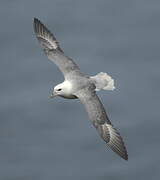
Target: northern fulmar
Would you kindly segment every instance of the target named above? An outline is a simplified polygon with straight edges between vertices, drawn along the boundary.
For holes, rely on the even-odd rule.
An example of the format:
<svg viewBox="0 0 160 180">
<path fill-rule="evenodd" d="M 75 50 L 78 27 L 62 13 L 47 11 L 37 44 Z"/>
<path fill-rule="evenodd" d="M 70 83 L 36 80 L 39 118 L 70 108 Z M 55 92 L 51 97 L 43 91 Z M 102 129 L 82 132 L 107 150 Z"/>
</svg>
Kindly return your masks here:
<svg viewBox="0 0 160 180">
<path fill-rule="evenodd" d="M 77 64 L 69 57 L 65 55 L 54 35 L 47 29 L 45 25 L 41 23 L 41 21 L 34 17 L 34 30 L 37 38 L 39 42 L 45 53 L 51 61 L 55 63 L 63 74 L 64 76 L 64 82 L 61 83 L 55 86 L 50 97 L 52 98 L 58 96 L 69 99 L 74 99 L 78 98 L 83 105 L 84 105 L 87 112 L 90 120 L 100 136 L 112 150 L 122 157 L 123 159 L 128 160 L 128 156 L 127 151 L 121 136 L 117 130 L 113 126 L 107 115 L 103 105 L 100 100 L 95 91 L 104 90 L 114 90 L 114 80 L 106 73 L 101 72 L 94 76 L 89 76 L 81 72 Z"/>
</svg>

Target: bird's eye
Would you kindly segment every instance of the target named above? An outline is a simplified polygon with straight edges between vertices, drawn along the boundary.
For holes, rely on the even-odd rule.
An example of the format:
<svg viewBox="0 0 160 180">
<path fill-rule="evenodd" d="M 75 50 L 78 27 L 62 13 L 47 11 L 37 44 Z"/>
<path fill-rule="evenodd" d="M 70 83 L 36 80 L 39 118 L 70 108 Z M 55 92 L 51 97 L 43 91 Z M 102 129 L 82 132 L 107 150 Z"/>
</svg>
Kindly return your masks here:
<svg viewBox="0 0 160 180">
<path fill-rule="evenodd" d="M 63 89 L 59 88 L 61 89 L 57 89 L 57 91 L 61 91 Z"/>
</svg>

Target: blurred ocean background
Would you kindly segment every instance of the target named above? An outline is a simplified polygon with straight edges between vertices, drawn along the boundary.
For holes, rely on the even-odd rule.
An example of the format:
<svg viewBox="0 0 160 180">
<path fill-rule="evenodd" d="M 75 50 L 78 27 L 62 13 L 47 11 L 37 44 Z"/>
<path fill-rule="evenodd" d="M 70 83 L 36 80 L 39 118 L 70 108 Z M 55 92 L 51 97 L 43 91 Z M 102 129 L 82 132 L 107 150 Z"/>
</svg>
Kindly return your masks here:
<svg viewBox="0 0 160 180">
<path fill-rule="evenodd" d="M 160 1 L 156 0 L 88 0 L 41 0 L 37 1 L 27 0 L 0 0 L 0 7 L 0 180 L 76 180 L 142 180 L 158 180 L 160 176 L 160 106 Z M 74 59 L 83 72 L 92 75 L 105 71 L 115 79 L 116 91 L 106 91 L 98 92 L 112 122 L 122 135 L 128 150 L 129 160 L 125 161 L 108 149 L 92 126 L 82 105 L 76 100 L 66 100 L 61 98 L 47 99 L 53 86 L 63 81 L 63 76 L 56 66 L 46 58 L 34 35 L 32 22 L 34 17 L 38 18 L 54 33 L 65 53 Z"/>
</svg>

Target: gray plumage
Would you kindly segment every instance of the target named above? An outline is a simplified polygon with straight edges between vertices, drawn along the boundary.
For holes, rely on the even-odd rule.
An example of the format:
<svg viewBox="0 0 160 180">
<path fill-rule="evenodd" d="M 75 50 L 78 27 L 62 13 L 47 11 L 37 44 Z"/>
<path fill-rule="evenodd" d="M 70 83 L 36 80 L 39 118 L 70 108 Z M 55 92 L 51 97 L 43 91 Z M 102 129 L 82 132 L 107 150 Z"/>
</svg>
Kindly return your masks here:
<svg viewBox="0 0 160 180">
<path fill-rule="evenodd" d="M 126 149 L 123 141 L 120 135 L 117 130 L 113 127 L 110 121 L 102 104 L 100 100 L 96 94 L 94 90 L 95 89 L 89 88 L 88 87 L 79 91 L 76 95 L 78 97 L 82 104 L 84 104 L 85 108 L 92 123 L 97 130 L 102 139 L 107 143 L 112 150 L 118 154 L 127 161 L 128 157 Z"/>
<path fill-rule="evenodd" d="M 79 68 L 74 61 L 70 58 L 64 55 L 64 54 L 59 45 L 59 44 L 54 36 L 39 20 L 35 18 L 34 21 L 34 30 L 37 38 L 45 53 L 51 61 L 52 61 L 58 66 L 60 70 L 64 75 L 64 76 L 68 73 L 72 71 L 79 71 Z"/>
<path fill-rule="evenodd" d="M 80 70 L 76 63 L 70 58 L 65 55 L 63 51 L 60 47 L 59 44 L 54 36 L 39 20 L 35 18 L 34 21 L 34 30 L 37 38 L 45 53 L 51 61 L 53 61 L 59 68 L 65 77 L 65 81 L 54 88 L 53 94 L 66 98 L 78 98 L 84 106 L 92 123 L 97 130 L 100 136 L 107 144 L 110 148 L 124 159 L 127 160 L 128 158 L 127 151 L 125 147 L 124 143 L 120 135 L 117 130 L 113 127 L 100 100 L 96 94 L 95 90 L 97 84 L 101 85 L 101 82 L 105 83 L 101 89 L 106 88 L 109 83 L 107 80 L 110 78 L 113 85 L 113 80 L 104 73 L 99 75 L 95 77 L 90 77 L 80 72 Z M 98 80 L 101 80 L 100 83 L 98 83 Z M 105 77 L 105 82 L 104 80 Z"/>
</svg>

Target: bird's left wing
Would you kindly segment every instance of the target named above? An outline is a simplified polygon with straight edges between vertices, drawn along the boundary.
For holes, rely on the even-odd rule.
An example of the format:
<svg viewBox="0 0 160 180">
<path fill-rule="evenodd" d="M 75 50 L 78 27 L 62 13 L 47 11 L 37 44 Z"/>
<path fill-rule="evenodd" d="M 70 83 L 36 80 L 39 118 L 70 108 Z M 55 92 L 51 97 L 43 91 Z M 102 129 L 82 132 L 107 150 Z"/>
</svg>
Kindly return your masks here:
<svg viewBox="0 0 160 180">
<path fill-rule="evenodd" d="M 84 106 L 89 116 L 89 118 L 92 122 L 94 126 L 97 130 L 102 139 L 105 141 L 110 148 L 124 159 L 127 160 L 128 158 L 127 151 L 123 141 L 122 138 L 119 133 L 113 126 L 108 118 L 105 110 L 100 100 L 93 89 L 91 88 L 85 88 L 80 90 L 74 95 L 76 95 Z"/>
<path fill-rule="evenodd" d="M 33 22 L 34 28 L 34 30 L 37 38 L 46 55 L 47 55 L 49 59 L 55 63 L 63 74 L 65 77 L 68 73 L 73 72 L 78 72 L 80 71 L 79 68 L 75 62 L 70 58 L 66 56 L 60 47 L 58 42 L 57 41 L 55 37 L 46 27 L 46 26 L 41 23 L 38 19 L 34 18 L 34 24 Z"/>
</svg>

